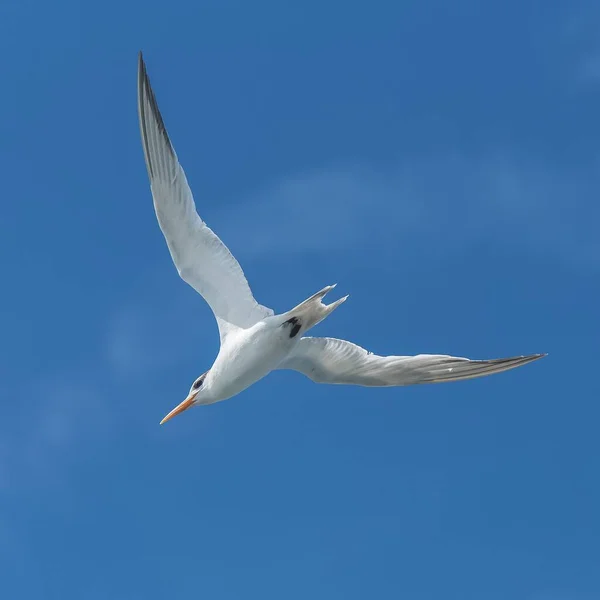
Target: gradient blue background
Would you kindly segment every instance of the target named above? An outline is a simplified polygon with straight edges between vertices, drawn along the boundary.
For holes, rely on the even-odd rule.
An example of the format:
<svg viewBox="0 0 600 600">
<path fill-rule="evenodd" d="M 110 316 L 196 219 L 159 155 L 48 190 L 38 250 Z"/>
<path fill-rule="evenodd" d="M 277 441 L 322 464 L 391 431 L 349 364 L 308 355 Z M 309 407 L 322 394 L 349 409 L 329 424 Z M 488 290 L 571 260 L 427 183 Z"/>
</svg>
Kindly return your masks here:
<svg viewBox="0 0 600 600">
<path fill-rule="evenodd" d="M 11 0 L 0 5 L 2 214 L 0 232 L 2 340 L 0 346 L 0 590 L 2 598 L 147 600 L 169 598 L 587 600 L 600 598 L 599 292 L 600 9 L 593 2 L 481 1 L 329 2 L 96 2 Z M 136 59 L 142 48 L 163 114 L 203 216 L 239 258 L 258 300 L 282 312 L 329 283 L 339 282 L 333 298 L 350 292 L 350 300 L 313 333 L 348 338 L 378 353 L 442 352 L 479 358 L 548 351 L 545 360 L 503 375 L 457 384 L 381 390 L 318 386 L 296 373 L 278 371 L 231 401 L 192 411 L 159 428 L 159 419 L 183 398 L 194 378 L 209 367 L 219 347 L 216 326 L 207 305 L 176 276 L 153 212 L 136 116 Z"/>
</svg>

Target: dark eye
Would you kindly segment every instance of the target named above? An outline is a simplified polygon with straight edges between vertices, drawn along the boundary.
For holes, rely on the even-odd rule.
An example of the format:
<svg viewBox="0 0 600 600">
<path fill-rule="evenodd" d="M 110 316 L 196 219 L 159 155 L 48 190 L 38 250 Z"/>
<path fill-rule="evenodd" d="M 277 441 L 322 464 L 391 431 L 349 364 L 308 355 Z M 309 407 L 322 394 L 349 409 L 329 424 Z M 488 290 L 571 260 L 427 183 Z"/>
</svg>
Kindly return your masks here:
<svg viewBox="0 0 600 600">
<path fill-rule="evenodd" d="M 195 390 L 199 389 L 201 386 L 203 382 L 203 378 L 199 378 L 201 379 L 196 380 L 193 385 L 192 388 Z"/>
</svg>

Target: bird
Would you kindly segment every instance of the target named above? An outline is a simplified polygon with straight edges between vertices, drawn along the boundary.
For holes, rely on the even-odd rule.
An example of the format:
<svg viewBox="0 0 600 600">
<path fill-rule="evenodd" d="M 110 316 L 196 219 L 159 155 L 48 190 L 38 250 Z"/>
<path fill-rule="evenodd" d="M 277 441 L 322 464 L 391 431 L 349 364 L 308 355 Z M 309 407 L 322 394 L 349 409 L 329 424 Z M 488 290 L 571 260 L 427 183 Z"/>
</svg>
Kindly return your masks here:
<svg viewBox="0 0 600 600">
<path fill-rule="evenodd" d="M 304 335 L 345 302 L 348 295 L 326 305 L 322 300 L 336 285 L 328 285 L 287 312 L 279 314 L 256 301 L 241 266 L 226 246 L 198 214 L 192 192 L 168 134 L 152 88 L 143 55 L 138 54 L 138 112 L 142 143 L 156 217 L 167 244 L 173 262 L 181 278 L 201 295 L 211 308 L 218 326 L 220 349 L 211 367 L 194 380 L 185 399 L 160 421 L 161 425 L 193 406 L 207 405 L 232 398 L 275 370 L 293 370 L 303 374 L 315 383 L 356 385 L 370 387 L 386 387 L 459 381 L 502 372 L 536 361 L 547 354 L 534 354 L 487 360 L 478 360 L 439 354 L 420 354 L 412 356 L 379 356 L 347 340 L 325 337 L 313 337 Z"/>
</svg>

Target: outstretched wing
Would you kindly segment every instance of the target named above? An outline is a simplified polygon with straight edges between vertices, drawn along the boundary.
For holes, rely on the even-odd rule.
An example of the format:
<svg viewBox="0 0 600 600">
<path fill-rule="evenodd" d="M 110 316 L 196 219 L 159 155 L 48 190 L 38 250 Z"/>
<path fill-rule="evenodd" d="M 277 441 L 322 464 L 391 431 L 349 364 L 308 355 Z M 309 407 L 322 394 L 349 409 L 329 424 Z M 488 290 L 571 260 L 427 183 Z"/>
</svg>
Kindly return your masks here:
<svg viewBox="0 0 600 600">
<path fill-rule="evenodd" d="M 344 384 L 367 386 L 402 386 L 415 384 L 438 383 L 474 378 L 501 372 L 521 366 L 545 356 L 541 354 L 489 360 L 473 360 L 445 355 L 387 356 L 378 356 L 348 341 L 332 338 L 305 337 L 299 340 L 292 353 L 278 368 L 299 371 L 317 383 Z"/>
<path fill-rule="evenodd" d="M 174 263 L 182 279 L 202 295 L 210 306 L 217 320 L 221 341 L 232 328 L 247 328 L 264 318 L 273 315 L 273 310 L 256 303 L 240 265 L 220 239 L 202 220 L 197 213 L 192 193 L 165 128 L 147 73 L 141 52 L 138 64 L 138 108 L 142 140 L 156 214 Z"/>
</svg>

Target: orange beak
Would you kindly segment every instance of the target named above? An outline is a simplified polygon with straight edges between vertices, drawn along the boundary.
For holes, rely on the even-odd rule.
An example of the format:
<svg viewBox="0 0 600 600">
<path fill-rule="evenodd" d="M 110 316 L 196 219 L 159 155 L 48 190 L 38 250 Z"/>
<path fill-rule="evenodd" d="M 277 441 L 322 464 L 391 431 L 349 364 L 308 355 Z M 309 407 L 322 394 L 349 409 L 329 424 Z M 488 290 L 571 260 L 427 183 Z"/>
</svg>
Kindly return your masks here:
<svg viewBox="0 0 600 600">
<path fill-rule="evenodd" d="M 160 425 L 168 421 L 177 415 L 186 410 L 194 404 L 195 394 L 189 396 L 181 403 L 165 416 L 160 423 Z"/>
</svg>

